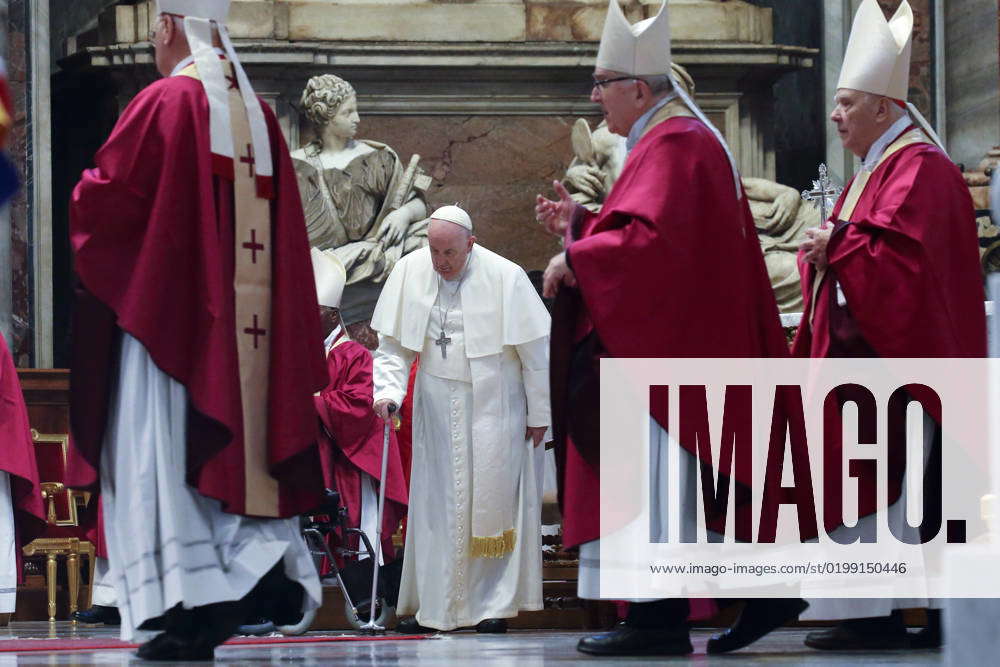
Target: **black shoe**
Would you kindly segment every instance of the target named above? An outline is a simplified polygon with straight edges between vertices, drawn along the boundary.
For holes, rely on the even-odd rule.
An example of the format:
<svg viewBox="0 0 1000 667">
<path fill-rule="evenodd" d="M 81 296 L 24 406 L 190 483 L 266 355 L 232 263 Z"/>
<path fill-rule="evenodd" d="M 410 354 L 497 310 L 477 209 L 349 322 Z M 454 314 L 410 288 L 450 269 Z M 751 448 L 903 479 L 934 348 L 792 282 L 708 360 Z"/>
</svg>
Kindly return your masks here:
<svg viewBox="0 0 1000 667">
<path fill-rule="evenodd" d="M 819 650 L 840 651 L 863 650 L 867 651 L 907 649 L 911 647 L 911 638 L 901 620 L 887 617 L 871 619 L 852 619 L 839 623 L 834 627 L 808 633 L 804 642 L 806 646 Z"/>
<path fill-rule="evenodd" d="M 917 649 L 936 649 L 942 647 L 943 639 L 941 617 L 941 609 L 927 609 L 927 615 L 928 619 L 927 626 L 923 628 L 915 633 L 909 635 L 910 648 Z"/>
<path fill-rule="evenodd" d="M 724 632 L 709 639 L 706 650 L 708 654 L 716 654 L 730 652 L 746 647 L 787 622 L 795 619 L 808 607 L 808 603 L 803 600 L 795 598 L 784 598 L 762 599 L 749 599 L 734 625 Z"/>
<path fill-rule="evenodd" d="M 646 656 L 651 655 L 686 655 L 693 652 L 687 627 L 672 629 L 643 629 L 620 625 L 611 631 L 582 638 L 577 645 L 577 651 L 595 655 L 619 655 L 623 656 L 636 655 Z"/>
<path fill-rule="evenodd" d="M 437 632 L 437 630 L 420 625 L 414 616 L 402 620 L 395 626 L 395 631 L 402 634 L 427 634 Z"/>
<path fill-rule="evenodd" d="M 94 605 L 90 609 L 74 612 L 71 619 L 77 622 L 90 625 L 97 625 L 102 624 L 112 626 L 120 626 L 120 615 L 117 607 Z"/>
<path fill-rule="evenodd" d="M 214 647 L 204 645 L 164 632 L 143 644 L 138 649 L 136 655 L 141 659 L 153 661 L 214 661 Z"/>
<path fill-rule="evenodd" d="M 506 619 L 493 619 L 486 619 L 478 623 L 475 628 L 478 633 L 499 634 L 507 633 L 508 625 Z"/>
</svg>

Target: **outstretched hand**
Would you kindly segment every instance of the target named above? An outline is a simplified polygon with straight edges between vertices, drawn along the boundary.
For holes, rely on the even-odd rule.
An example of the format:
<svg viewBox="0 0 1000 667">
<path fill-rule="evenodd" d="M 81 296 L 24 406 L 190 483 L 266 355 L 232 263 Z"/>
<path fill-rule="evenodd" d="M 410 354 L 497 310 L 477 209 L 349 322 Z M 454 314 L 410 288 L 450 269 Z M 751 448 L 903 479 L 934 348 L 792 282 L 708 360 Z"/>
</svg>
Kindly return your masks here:
<svg viewBox="0 0 1000 667">
<path fill-rule="evenodd" d="M 560 237 L 564 236 L 573 214 L 578 205 L 572 198 L 564 186 L 558 181 L 553 181 L 553 187 L 560 200 L 556 201 L 547 199 L 540 194 L 536 196 L 536 220 L 543 225 L 549 233 Z"/>
</svg>

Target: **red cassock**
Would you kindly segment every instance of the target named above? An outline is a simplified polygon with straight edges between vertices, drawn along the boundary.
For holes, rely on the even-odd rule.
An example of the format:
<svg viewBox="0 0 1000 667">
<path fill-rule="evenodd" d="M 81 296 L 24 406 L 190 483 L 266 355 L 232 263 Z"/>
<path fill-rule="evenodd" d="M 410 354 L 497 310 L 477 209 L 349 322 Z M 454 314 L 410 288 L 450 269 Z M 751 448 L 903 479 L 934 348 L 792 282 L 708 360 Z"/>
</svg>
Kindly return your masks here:
<svg viewBox="0 0 1000 667">
<path fill-rule="evenodd" d="M 816 267 L 799 257 L 804 303 L 803 318 L 791 350 L 798 357 L 985 357 L 987 341 L 983 286 L 974 205 L 959 171 L 946 154 L 930 143 L 917 143 L 904 147 L 888 157 L 874 170 L 848 221 L 839 220 L 849 186 L 833 210 L 834 229 L 827 247 L 829 267 L 813 300 Z M 902 477 L 889 480 L 889 503 L 900 497 Z M 862 516 L 876 509 L 873 502 L 858 507 Z M 839 430 L 839 419 L 826 419 L 826 423 Z M 845 304 L 838 304 L 837 284 L 843 293 Z M 827 457 L 836 456 L 839 465 L 840 451 L 829 451 Z M 940 422 L 940 414 L 931 409 L 931 417 Z M 825 521 L 828 529 L 835 527 L 835 522 Z"/>
<path fill-rule="evenodd" d="M 108 414 L 109 391 L 116 369 L 118 332 L 126 331 L 141 342 L 159 368 L 185 387 L 189 396 L 187 479 L 202 495 L 220 500 L 228 513 L 245 514 L 246 500 L 242 414 L 235 331 L 233 185 L 210 152 L 208 102 L 201 82 L 185 75 L 159 80 L 139 93 L 127 107 L 108 140 L 96 155 L 96 168 L 85 171 L 72 196 L 70 233 L 79 285 L 75 304 L 71 406 L 74 441 L 70 462 L 70 484 L 97 491 L 101 446 Z M 272 299 L 268 401 L 268 461 L 270 474 L 279 481 L 279 514 L 286 517 L 308 511 L 321 502 L 322 481 L 312 394 L 327 385 L 315 289 L 299 192 L 289 153 L 272 110 L 262 101 L 274 162 L 271 229 Z"/>
<path fill-rule="evenodd" d="M 21 548 L 41 534 L 46 524 L 44 504 L 42 498 L 33 442 L 25 403 L 15 367 L 4 337 L 0 334 L 0 444 L 0 470 L 9 473 L 11 499 L 14 510 L 14 521 L 16 557 L 20 563 Z M 23 579 L 23 569 L 18 567 L 18 581 Z"/>
<path fill-rule="evenodd" d="M 327 487 L 338 491 L 348 512 L 349 526 L 359 527 L 361 518 L 361 472 L 380 481 L 384 435 L 384 422 L 373 412 L 373 359 L 371 353 L 359 343 L 341 338 L 330 351 L 327 358 L 331 383 L 313 399 L 322 424 L 321 451 L 323 462 L 323 474 Z M 382 526 L 385 561 L 393 559 L 392 535 L 405 514 L 408 501 L 407 487 L 395 433 L 390 433 L 385 504 Z M 358 541 L 352 538 L 347 545 L 355 549 Z"/>
<path fill-rule="evenodd" d="M 559 468 L 564 545 L 572 546 L 598 538 L 601 503 L 623 506 L 621 520 L 634 517 L 636 499 L 600 499 L 599 468 L 597 365 L 600 357 L 786 357 L 787 349 L 776 306 L 745 195 L 737 200 L 730 163 L 722 147 L 704 123 L 690 117 L 673 117 L 651 128 L 634 148 L 600 213 L 578 215 L 566 255 L 578 282 L 578 289 L 562 288 L 554 308 L 551 358 L 553 418 Z M 665 427 L 665 413 L 654 409 L 653 416 Z M 692 452 L 690 443 L 680 443 Z"/>
</svg>

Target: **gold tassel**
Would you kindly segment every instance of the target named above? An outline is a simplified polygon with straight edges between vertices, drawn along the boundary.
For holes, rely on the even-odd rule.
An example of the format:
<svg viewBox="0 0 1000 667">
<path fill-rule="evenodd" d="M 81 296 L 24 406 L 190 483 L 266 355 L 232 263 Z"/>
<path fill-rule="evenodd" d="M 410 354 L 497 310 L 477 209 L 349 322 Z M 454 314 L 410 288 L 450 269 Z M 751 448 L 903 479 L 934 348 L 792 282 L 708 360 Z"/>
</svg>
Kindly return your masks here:
<svg viewBox="0 0 1000 667">
<path fill-rule="evenodd" d="M 489 558 L 502 558 L 513 552 L 516 541 L 516 531 L 513 529 L 508 529 L 501 535 L 493 537 L 472 537 L 470 548 L 472 557 Z"/>
</svg>

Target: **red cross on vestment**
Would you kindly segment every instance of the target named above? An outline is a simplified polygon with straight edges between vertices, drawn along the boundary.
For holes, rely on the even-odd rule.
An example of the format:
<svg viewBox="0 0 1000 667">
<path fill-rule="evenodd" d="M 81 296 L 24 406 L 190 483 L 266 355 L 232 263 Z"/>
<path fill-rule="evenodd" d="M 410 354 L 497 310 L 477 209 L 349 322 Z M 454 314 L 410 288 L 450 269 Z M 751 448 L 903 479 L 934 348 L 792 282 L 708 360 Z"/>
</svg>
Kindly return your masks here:
<svg viewBox="0 0 1000 667">
<path fill-rule="evenodd" d="M 240 162 L 248 165 L 248 176 L 252 178 L 254 175 L 254 170 L 255 161 L 252 144 L 247 144 L 247 155 L 240 157 Z"/>
<path fill-rule="evenodd" d="M 238 85 L 236 76 L 234 75 L 231 76 L 227 75 L 225 77 L 229 83 L 228 89 L 238 89 Z"/>
<path fill-rule="evenodd" d="M 265 246 L 256 240 L 256 230 L 251 228 L 251 240 L 242 244 L 242 247 L 252 251 L 252 260 L 253 264 L 256 264 L 256 252 L 265 250 Z"/>
<path fill-rule="evenodd" d="M 243 332 L 248 335 L 252 335 L 254 338 L 254 348 L 258 349 L 258 336 L 266 336 L 266 330 L 259 328 L 258 319 L 258 315 L 253 315 L 253 326 L 251 327 L 244 328 Z"/>
</svg>

